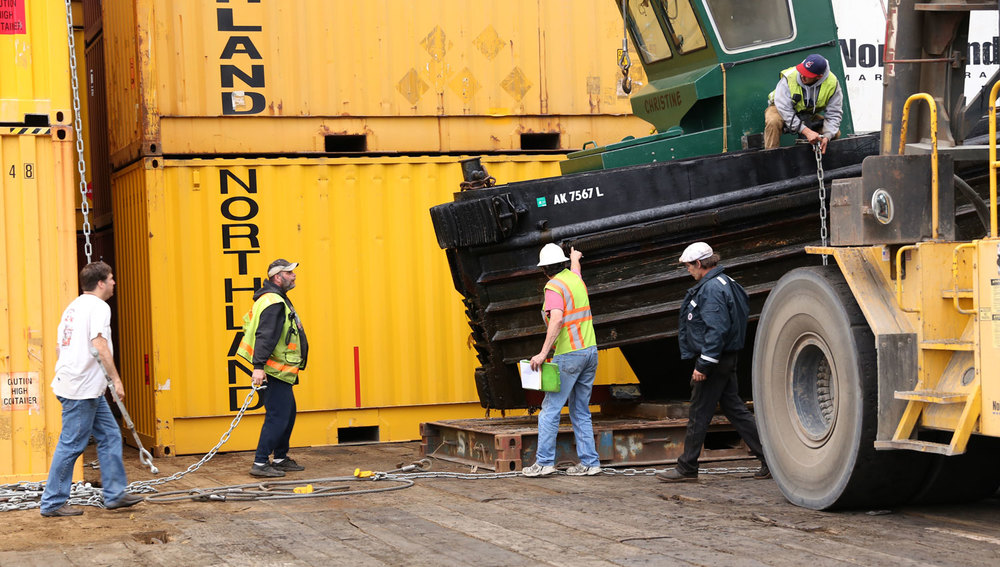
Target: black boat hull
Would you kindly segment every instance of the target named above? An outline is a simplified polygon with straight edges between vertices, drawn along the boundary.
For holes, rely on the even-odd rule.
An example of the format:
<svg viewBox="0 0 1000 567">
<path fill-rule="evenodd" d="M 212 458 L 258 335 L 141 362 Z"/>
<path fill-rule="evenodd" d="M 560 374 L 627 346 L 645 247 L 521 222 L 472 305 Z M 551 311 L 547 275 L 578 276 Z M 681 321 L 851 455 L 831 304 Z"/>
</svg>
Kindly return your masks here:
<svg viewBox="0 0 1000 567">
<path fill-rule="evenodd" d="M 721 256 L 727 273 L 743 284 L 751 296 L 751 321 L 756 321 L 768 293 L 781 276 L 796 267 L 819 264 L 820 258 L 805 254 L 804 246 L 820 244 L 820 211 L 815 155 L 808 145 L 765 151 L 749 151 L 535 180 L 458 193 L 454 201 L 430 209 L 440 246 L 446 250 L 456 287 L 464 299 L 480 366 L 475 377 L 481 403 L 487 409 L 515 409 L 529 406 L 514 364 L 539 352 L 546 330 L 539 312 L 545 279 L 536 266 L 539 247 L 550 241 L 581 250 L 599 348 L 619 347 L 639 379 L 642 399 L 686 398 L 689 369 L 680 359 L 676 345 L 678 306 L 692 280 L 677 259 L 687 243 L 707 240 Z M 831 143 L 823 162 L 828 189 L 831 179 L 859 176 L 862 159 L 878 153 L 878 135 L 848 137 Z"/>
</svg>

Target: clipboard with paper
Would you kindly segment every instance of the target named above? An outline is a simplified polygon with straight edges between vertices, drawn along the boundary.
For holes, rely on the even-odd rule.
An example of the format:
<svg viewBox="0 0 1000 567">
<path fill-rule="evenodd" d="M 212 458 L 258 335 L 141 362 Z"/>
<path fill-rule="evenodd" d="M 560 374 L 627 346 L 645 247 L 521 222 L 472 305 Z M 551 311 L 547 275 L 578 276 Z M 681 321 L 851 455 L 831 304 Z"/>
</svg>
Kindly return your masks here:
<svg viewBox="0 0 1000 567">
<path fill-rule="evenodd" d="M 548 392 L 558 392 L 561 386 L 559 368 L 557 364 L 547 362 L 543 363 L 540 370 L 532 370 L 530 366 L 530 361 L 526 360 L 521 360 L 518 365 L 523 389 L 536 390 Z"/>
</svg>

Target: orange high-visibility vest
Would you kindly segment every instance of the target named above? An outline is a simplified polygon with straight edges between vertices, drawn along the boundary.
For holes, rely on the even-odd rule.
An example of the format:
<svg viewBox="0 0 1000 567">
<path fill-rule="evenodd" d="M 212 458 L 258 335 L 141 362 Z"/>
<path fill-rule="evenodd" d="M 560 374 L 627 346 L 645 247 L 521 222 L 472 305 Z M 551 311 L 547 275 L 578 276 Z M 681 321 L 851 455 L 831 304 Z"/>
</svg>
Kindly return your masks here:
<svg viewBox="0 0 1000 567">
<path fill-rule="evenodd" d="M 596 341 L 589 304 L 589 298 L 586 286 L 581 277 L 569 269 L 565 269 L 554 277 L 546 284 L 545 289 L 555 291 L 561 295 L 565 304 L 564 316 L 561 329 L 555 343 L 555 354 L 557 355 L 596 346 Z"/>
</svg>

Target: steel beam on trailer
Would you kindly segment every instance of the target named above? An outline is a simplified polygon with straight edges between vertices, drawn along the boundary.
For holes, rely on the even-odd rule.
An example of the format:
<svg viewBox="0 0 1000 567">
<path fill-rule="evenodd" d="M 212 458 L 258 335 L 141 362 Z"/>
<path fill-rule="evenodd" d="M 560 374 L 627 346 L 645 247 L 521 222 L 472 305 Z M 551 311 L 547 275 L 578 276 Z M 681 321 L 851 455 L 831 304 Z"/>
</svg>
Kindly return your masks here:
<svg viewBox="0 0 1000 567">
<path fill-rule="evenodd" d="M 421 423 L 422 455 L 500 472 L 516 471 L 534 462 L 537 448 L 537 419 L 533 417 L 505 417 L 431 422 Z M 647 466 L 673 463 L 682 455 L 687 418 L 651 419 L 613 417 L 593 414 L 593 426 L 597 449 L 602 466 L 621 467 Z M 700 461 L 730 460 L 750 457 L 748 450 L 734 429 L 722 415 L 713 416 Z M 567 416 L 563 414 L 557 437 L 556 463 L 578 462 L 572 428 Z"/>
</svg>

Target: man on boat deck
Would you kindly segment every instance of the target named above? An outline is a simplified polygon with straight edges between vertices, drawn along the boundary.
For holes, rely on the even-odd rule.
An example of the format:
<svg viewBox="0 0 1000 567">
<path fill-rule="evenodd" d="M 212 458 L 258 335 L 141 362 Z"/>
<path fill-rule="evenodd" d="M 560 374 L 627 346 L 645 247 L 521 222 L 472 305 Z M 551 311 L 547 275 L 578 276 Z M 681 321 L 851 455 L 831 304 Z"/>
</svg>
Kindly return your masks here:
<svg viewBox="0 0 1000 567">
<path fill-rule="evenodd" d="M 769 96 L 769 104 L 765 112 L 765 150 L 779 147 L 781 134 L 786 132 L 802 135 L 811 145 L 819 145 L 824 154 L 829 140 L 838 138 L 840 124 L 843 114 L 843 94 L 838 80 L 830 71 L 827 60 L 818 54 L 810 54 L 799 64 L 781 71 L 778 83 Z"/>
<path fill-rule="evenodd" d="M 724 273 L 723 267 L 718 264 L 720 258 L 706 242 L 696 242 L 686 248 L 679 260 L 697 282 L 685 295 L 679 314 L 678 340 L 682 359 L 696 359 L 691 379 L 692 395 L 683 453 L 675 468 L 655 474 L 658 479 L 665 482 L 697 481 L 699 472 L 699 457 L 717 404 L 744 441 L 752 454 L 760 460 L 762 466 L 753 476 L 759 479 L 771 478 L 754 418 L 738 395 L 737 364 L 739 352 L 744 346 L 749 311 L 748 294 L 741 285 Z"/>
<path fill-rule="evenodd" d="M 559 244 L 548 243 L 540 251 L 538 265 L 549 280 L 544 289 L 543 315 L 547 324 L 547 332 L 542 348 L 530 361 L 531 368 L 538 371 L 554 345 L 555 351 L 553 361 L 560 369 L 560 391 L 545 393 L 538 421 L 538 438 L 535 464 L 523 469 L 522 474 L 528 477 L 546 476 L 556 472 L 556 442 L 562 408 L 568 403 L 570 420 L 573 428 L 579 462 L 566 469 L 566 474 L 576 476 L 591 476 L 601 473 L 599 457 L 596 447 L 589 405 L 598 361 L 597 349 L 587 289 L 581 277 L 581 252 L 572 248 L 568 259 Z"/>
</svg>

